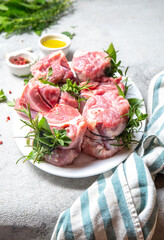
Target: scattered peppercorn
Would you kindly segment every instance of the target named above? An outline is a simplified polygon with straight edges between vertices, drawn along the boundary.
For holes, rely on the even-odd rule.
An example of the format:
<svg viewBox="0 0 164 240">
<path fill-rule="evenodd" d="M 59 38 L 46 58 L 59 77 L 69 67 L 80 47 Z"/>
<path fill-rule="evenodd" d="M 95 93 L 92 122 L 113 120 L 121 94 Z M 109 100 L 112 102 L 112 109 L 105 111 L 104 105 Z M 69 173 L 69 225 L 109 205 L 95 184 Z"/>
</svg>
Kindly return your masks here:
<svg viewBox="0 0 164 240">
<path fill-rule="evenodd" d="M 3 141 L 0 141 L 0 145 L 3 144 Z"/>
<path fill-rule="evenodd" d="M 24 65 L 29 63 L 31 62 L 23 57 L 17 57 L 19 58 L 14 58 L 9 61 L 12 63 L 18 65 Z"/>
<path fill-rule="evenodd" d="M 13 91 L 9 90 L 9 94 L 13 93 L 11 92 Z"/>
<path fill-rule="evenodd" d="M 10 120 L 10 116 L 7 116 L 7 120 L 5 121 L 9 121 Z"/>
</svg>

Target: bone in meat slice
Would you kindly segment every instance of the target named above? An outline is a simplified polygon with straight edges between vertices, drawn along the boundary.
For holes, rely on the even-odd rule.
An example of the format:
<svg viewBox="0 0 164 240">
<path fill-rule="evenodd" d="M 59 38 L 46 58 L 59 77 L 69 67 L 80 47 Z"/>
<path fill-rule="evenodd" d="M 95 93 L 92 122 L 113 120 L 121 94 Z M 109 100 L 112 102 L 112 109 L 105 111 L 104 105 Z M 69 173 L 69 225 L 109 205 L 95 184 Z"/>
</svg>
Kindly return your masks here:
<svg viewBox="0 0 164 240">
<path fill-rule="evenodd" d="M 60 89 L 57 87 L 52 86 L 48 84 L 41 83 L 40 81 L 35 81 L 34 79 L 30 81 L 29 81 L 27 85 L 26 85 L 20 98 L 19 97 L 16 101 L 15 109 L 20 109 L 23 107 L 27 107 L 29 103 L 30 105 L 30 109 L 37 112 L 42 111 L 48 111 L 57 104 L 60 94 Z"/>
<path fill-rule="evenodd" d="M 110 157 L 115 153 L 121 148 L 111 146 L 112 142 L 110 140 L 122 133 L 128 121 L 128 117 L 123 115 L 128 113 L 129 109 L 129 104 L 127 100 L 117 94 L 108 91 L 102 95 L 97 95 L 89 98 L 85 106 L 83 111 L 83 115 L 87 123 L 87 127 L 89 131 L 85 132 L 86 137 L 85 137 L 82 145 L 83 151 L 91 155 L 101 159 L 108 157 Z M 109 141 L 105 141 L 108 137 Z M 97 143 L 98 140 L 98 145 Z"/>
<path fill-rule="evenodd" d="M 78 111 L 78 110 L 70 106 L 63 104 L 57 104 L 55 107 L 48 112 L 45 112 L 41 113 L 41 116 L 45 117 L 47 120 L 49 124 L 51 129 L 55 128 L 56 130 L 64 129 L 67 131 L 67 135 L 72 141 L 69 145 L 68 147 L 63 147 L 61 146 L 57 148 L 51 156 L 45 156 L 45 160 L 55 165 L 60 166 L 71 164 L 74 160 L 79 154 L 81 150 L 81 146 L 83 139 L 84 134 L 86 130 L 86 123 L 84 118 Z"/>
<path fill-rule="evenodd" d="M 43 78 L 44 77 L 48 78 L 48 81 L 53 82 L 51 83 L 65 82 L 66 79 L 73 79 L 73 73 L 71 70 L 67 60 L 63 52 L 64 51 L 56 51 L 43 58 L 33 65 L 32 64 L 31 71 L 31 72 L 35 79 Z M 52 75 L 46 77 L 50 68 L 52 68 Z"/>
<path fill-rule="evenodd" d="M 88 84 L 89 87 L 90 85 L 89 89 L 86 89 L 82 90 L 80 95 L 81 97 L 86 99 L 86 100 L 90 98 L 91 97 L 98 95 L 102 95 L 107 92 L 109 92 L 113 95 L 118 96 L 118 90 L 116 84 L 124 91 L 125 88 L 123 83 L 121 82 L 122 78 L 122 76 L 118 77 L 120 78 L 104 77 L 102 77 L 98 79 L 96 79 Z M 85 105 L 86 101 L 82 101 L 80 107 L 80 112 L 82 112 Z M 80 84 L 82 85 L 86 83 L 87 82 L 84 82 Z"/>
<path fill-rule="evenodd" d="M 68 92 L 64 91 L 62 92 L 61 93 L 59 103 L 60 104 L 65 104 L 70 106 L 74 108 L 78 108 L 78 102 L 75 97 L 71 96 Z"/>
</svg>

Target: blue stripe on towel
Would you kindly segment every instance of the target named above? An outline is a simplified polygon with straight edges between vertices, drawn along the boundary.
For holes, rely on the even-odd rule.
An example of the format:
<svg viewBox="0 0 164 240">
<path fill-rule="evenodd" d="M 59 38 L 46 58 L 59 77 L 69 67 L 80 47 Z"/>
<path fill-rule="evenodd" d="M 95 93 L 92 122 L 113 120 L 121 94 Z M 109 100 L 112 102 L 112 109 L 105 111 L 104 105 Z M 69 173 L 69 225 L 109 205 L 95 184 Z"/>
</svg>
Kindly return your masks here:
<svg viewBox="0 0 164 240">
<path fill-rule="evenodd" d="M 151 118 L 149 123 L 148 124 L 146 128 L 146 132 L 147 131 L 153 126 L 154 123 L 155 125 L 155 121 L 156 122 L 159 117 L 160 119 L 160 117 L 164 112 L 164 104 L 163 106 L 159 108 Z"/>
<path fill-rule="evenodd" d="M 83 223 L 84 231 L 85 231 L 86 239 L 88 240 L 92 239 L 93 240 L 95 239 L 94 232 L 91 219 L 90 214 L 89 205 L 90 205 L 89 201 L 88 190 L 87 190 L 81 195 L 80 199 L 81 201 L 81 211 Z"/>
<path fill-rule="evenodd" d="M 124 224 L 125 227 L 127 231 L 128 240 L 137 240 L 137 237 L 135 232 L 133 223 L 131 217 L 124 194 L 119 178 L 118 173 L 118 169 L 117 169 L 111 179 L 115 192 L 118 202 L 118 204 L 120 211 Z"/>
<path fill-rule="evenodd" d="M 144 155 L 145 155 L 151 152 L 152 151 L 153 151 L 156 139 L 157 139 L 155 135 L 152 135 L 154 136 L 149 136 L 151 137 L 147 138 L 147 140 L 150 139 L 149 144 L 146 146 L 145 147 Z"/>
<path fill-rule="evenodd" d="M 66 217 L 69 210 L 70 209 L 66 210 L 60 218 L 57 228 L 56 233 L 56 240 L 58 236 L 58 234 L 59 232 L 65 219 L 65 217 Z"/>
<path fill-rule="evenodd" d="M 146 240 L 148 236 L 153 228 L 156 221 L 157 213 L 157 199 L 154 207 L 152 210 L 152 212 L 149 218 L 145 224 L 142 229 L 144 237 L 145 240 Z"/>
<path fill-rule="evenodd" d="M 159 104 L 159 90 L 162 82 L 163 76 L 162 74 L 156 81 L 154 86 L 153 93 L 153 100 L 152 111 L 153 113 L 155 109 Z"/>
<path fill-rule="evenodd" d="M 71 222 L 70 215 L 70 209 L 68 209 L 67 212 L 67 214 L 64 220 L 63 225 L 63 229 L 65 237 L 65 239 L 75 240 L 74 239 L 74 235 L 73 235 Z"/>
<path fill-rule="evenodd" d="M 104 227 L 106 231 L 107 238 L 110 239 L 115 240 L 116 238 L 115 233 L 113 227 L 112 220 L 108 207 L 105 195 L 104 196 L 104 191 L 106 184 L 106 182 L 103 174 L 101 174 L 98 179 L 98 183 L 99 195 L 98 202 L 102 218 L 104 223 Z"/>
<path fill-rule="evenodd" d="M 159 136 L 160 134 L 164 129 L 164 123 L 163 123 L 160 128 L 157 132 L 156 135 Z"/>
<path fill-rule="evenodd" d="M 154 164 L 152 164 L 148 167 L 150 172 L 154 172 L 161 168 L 164 163 L 164 151 L 162 151 L 162 152 L 158 157 L 153 163 Z"/>
<path fill-rule="evenodd" d="M 147 181 L 145 169 L 143 161 L 135 152 L 134 154 L 133 154 L 136 166 L 137 173 L 138 177 L 138 184 L 140 188 L 140 195 L 141 199 L 140 203 L 141 201 L 140 208 L 136 210 L 138 214 L 142 212 L 144 209 L 147 203 L 148 194 L 147 189 Z"/>
</svg>

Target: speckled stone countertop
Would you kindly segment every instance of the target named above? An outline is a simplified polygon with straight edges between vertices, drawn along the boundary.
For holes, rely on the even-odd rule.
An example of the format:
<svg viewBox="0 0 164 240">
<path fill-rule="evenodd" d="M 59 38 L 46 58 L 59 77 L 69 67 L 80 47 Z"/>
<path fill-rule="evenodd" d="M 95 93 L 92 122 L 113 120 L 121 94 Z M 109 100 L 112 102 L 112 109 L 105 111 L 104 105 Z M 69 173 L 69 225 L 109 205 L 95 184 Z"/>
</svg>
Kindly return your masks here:
<svg viewBox="0 0 164 240">
<path fill-rule="evenodd" d="M 64 17 L 55 25 L 43 32 L 43 34 L 48 33 L 68 31 L 73 32 L 76 34 L 72 41 L 71 49 L 67 57 L 71 61 L 73 52 L 78 49 L 93 50 L 102 50 L 107 48 L 110 42 L 114 43 L 116 49 L 119 49 L 119 59 L 121 59 L 124 66 L 129 66 L 129 77 L 136 83 L 142 94 L 146 103 L 149 82 L 153 76 L 164 69 L 164 0 L 136 0 L 132 1 L 128 0 L 123 1 L 119 0 L 77 0 L 74 5 L 74 11 Z M 3 143 L 0 148 L 0 240 L 31 240 L 50 239 L 54 227 L 60 212 L 71 206 L 75 199 L 87 188 L 93 183 L 97 176 L 78 179 L 58 177 L 44 172 L 27 162 L 24 164 L 20 163 L 16 165 L 16 162 L 22 155 L 17 146 L 13 136 L 13 118 L 12 120 L 13 109 L 8 107 L 6 103 L 0 103 L 0 139 Z M 36 56 L 41 56 L 38 46 L 38 36 L 34 34 L 24 34 L 5 39 L 1 34 L 0 39 L 0 90 L 2 87 L 10 101 L 16 97 L 23 84 L 23 80 L 11 74 L 4 60 L 4 55 L 8 52 L 31 46 Z M 164 176 L 158 176 L 156 182 L 159 207 L 159 215 L 155 234 L 152 240 L 164 240 Z M 7 116 L 10 116 L 11 120 L 6 121 Z M 13 94 L 8 94 L 10 89 Z"/>
</svg>

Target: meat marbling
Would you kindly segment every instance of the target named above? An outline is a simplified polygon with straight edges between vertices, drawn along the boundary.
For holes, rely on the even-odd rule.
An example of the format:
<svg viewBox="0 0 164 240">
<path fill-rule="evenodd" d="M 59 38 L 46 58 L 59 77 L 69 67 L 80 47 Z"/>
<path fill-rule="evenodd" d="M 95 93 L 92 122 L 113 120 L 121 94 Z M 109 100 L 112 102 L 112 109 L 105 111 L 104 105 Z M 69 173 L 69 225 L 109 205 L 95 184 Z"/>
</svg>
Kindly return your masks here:
<svg viewBox="0 0 164 240">
<path fill-rule="evenodd" d="M 104 52 L 99 52 L 93 51 L 95 52 L 80 51 L 76 51 L 74 54 L 72 62 L 72 65 L 71 65 L 77 77 L 81 82 L 98 78 L 105 75 L 104 72 L 107 67 L 110 67 L 110 62 L 109 58 L 105 58 L 107 57 L 107 54 Z"/>
<path fill-rule="evenodd" d="M 128 113 L 129 109 L 129 102 L 121 96 L 118 95 L 118 89 L 116 93 L 115 88 L 114 91 L 108 91 L 101 95 L 96 95 L 89 98 L 86 103 L 83 110 L 83 115 L 87 123 L 88 130 L 85 134 L 84 140 L 82 145 L 83 151 L 87 153 L 100 159 L 104 159 L 105 158 L 110 157 L 119 150 L 123 148 L 121 147 L 112 146 L 111 144 L 117 143 L 114 141 L 112 139 L 122 133 L 127 123 L 128 117 L 123 115 Z M 107 138 L 112 140 L 107 140 Z"/>
<path fill-rule="evenodd" d="M 64 91 L 63 91 L 60 96 L 59 104 L 65 104 L 71 106 L 75 108 L 78 108 L 78 102 L 75 97 L 71 96 L 68 92 Z"/>
<path fill-rule="evenodd" d="M 30 102 L 30 109 L 36 111 L 36 112 L 43 111 L 48 111 L 57 104 L 60 94 L 60 90 L 58 87 L 50 86 L 52 85 L 42 83 L 39 81 L 33 79 L 28 82 L 28 83 L 25 87 L 21 96 L 21 97 L 16 100 L 15 110 L 16 109 L 20 109 L 23 107 L 27 107 L 27 106 Z"/>
<path fill-rule="evenodd" d="M 81 146 L 83 139 L 84 134 L 86 130 L 86 123 L 84 117 L 80 114 L 78 110 L 70 106 L 63 104 L 58 104 L 48 112 L 45 112 L 41 113 L 41 116 L 45 117 L 47 120 L 49 124 L 51 129 L 55 128 L 59 130 L 60 129 L 64 129 L 67 131 L 67 135 L 72 141 L 69 145 L 68 147 L 58 147 L 58 149 L 54 150 L 53 154 L 51 156 L 45 155 L 45 160 L 54 165 L 61 166 L 69 164 L 71 164 L 73 161 L 79 154 L 81 150 Z"/>
<path fill-rule="evenodd" d="M 49 68 L 52 67 L 53 73 L 52 75 L 48 77 L 48 80 L 53 83 L 64 82 L 67 78 L 72 79 L 74 77 L 66 58 L 63 52 L 61 51 L 56 51 L 43 58 L 33 65 L 32 65 L 31 69 L 32 75 L 33 75 L 35 79 L 41 78 L 47 76 Z"/>
</svg>

